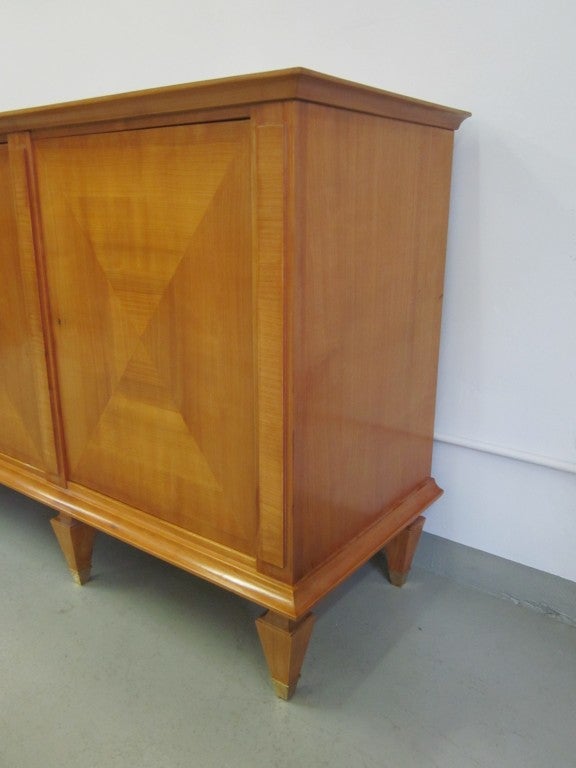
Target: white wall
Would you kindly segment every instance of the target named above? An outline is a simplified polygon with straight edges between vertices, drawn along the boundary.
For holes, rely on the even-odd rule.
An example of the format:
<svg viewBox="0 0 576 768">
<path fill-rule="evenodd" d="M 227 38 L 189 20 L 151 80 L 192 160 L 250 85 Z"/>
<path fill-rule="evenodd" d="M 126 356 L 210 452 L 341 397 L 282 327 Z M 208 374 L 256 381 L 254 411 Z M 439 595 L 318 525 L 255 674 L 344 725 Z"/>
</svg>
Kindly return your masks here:
<svg viewBox="0 0 576 768">
<path fill-rule="evenodd" d="M 417 97 L 471 110 L 474 114 L 457 135 L 438 404 L 437 430 L 449 440 L 492 445 L 491 450 L 528 452 L 540 460 L 576 469 L 576 77 L 574 42 L 576 38 L 576 5 L 570 0 L 372 0 L 350 3 L 339 0 L 212 0 L 200 4 L 184 0 L 0 0 L 0 110 L 227 75 L 292 66 L 305 66 Z M 427 515 L 431 532 L 576 581 L 576 475 L 438 443 L 435 460 L 435 474 L 448 493 Z"/>
</svg>

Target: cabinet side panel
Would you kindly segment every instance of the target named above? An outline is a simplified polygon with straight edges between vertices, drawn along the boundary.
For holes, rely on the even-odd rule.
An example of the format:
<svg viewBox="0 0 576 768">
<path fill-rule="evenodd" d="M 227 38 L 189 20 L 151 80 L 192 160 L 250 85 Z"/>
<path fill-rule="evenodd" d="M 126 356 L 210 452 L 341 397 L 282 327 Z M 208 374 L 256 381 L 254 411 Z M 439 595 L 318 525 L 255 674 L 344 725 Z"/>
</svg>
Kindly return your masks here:
<svg viewBox="0 0 576 768">
<path fill-rule="evenodd" d="M 0 452 L 52 476 L 56 471 L 56 465 L 51 418 L 36 270 L 30 225 L 28 191 L 25 165 L 20 156 L 12 163 L 7 145 L 0 145 Z"/>
<path fill-rule="evenodd" d="M 183 528 L 247 554 L 255 553 L 257 529 L 254 391 L 250 131 L 247 121 L 239 121 L 37 140 L 36 153 L 50 295 L 70 480 Z"/>
<path fill-rule="evenodd" d="M 302 234 L 295 265 L 294 460 L 294 499 L 298 576 L 303 576 L 376 521 L 385 512 L 421 485 L 430 475 L 439 334 L 453 134 L 449 131 L 311 105 L 302 108 L 298 193 L 301 200 Z"/>
</svg>

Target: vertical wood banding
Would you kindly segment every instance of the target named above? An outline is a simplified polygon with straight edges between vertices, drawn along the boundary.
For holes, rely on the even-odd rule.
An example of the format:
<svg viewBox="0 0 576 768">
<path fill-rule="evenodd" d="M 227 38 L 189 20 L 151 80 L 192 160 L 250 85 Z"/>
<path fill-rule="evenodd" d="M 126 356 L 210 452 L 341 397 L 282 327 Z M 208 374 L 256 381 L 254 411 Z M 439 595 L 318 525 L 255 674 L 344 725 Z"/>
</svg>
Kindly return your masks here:
<svg viewBox="0 0 576 768">
<path fill-rule="evenodd" d="M 48 289 L 46 279 L 39 199 L 37 191 L 32 144 L 28 132 L 10 135 L 8 141 L 18 236 L 21 270 L 24 288 L 24 300 L 33 338 L 35 388 L 39 402 L 43 454 L 48 478 L 62 486 L 66 485 L 65 452 L 58 389 L 58 382 L 51 323 Z"/>
<path fill-rule="evenodd" d="M 254 149 L 256 198 L 255 217 L 257 264 L 256 289 L 258 424 L 260 494 L 259 498 L 260 528 L 258 554 L 260 559 L 266 563 L 282 568 L 286 562 L 284 479 L 284 346 L 285 333 L 284 312 L 284 199 L 285 129 L 282 124 L 266 124 L 255 127 L 255 145 Z"/>
</svg>

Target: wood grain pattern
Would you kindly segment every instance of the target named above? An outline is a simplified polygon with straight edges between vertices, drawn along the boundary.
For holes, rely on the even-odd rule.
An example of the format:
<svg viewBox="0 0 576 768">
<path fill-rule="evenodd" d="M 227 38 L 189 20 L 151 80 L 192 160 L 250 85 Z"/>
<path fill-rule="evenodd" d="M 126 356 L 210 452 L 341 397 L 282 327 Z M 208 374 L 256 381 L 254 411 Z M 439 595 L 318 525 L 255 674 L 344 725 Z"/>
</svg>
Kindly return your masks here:
<svg viewBox="0 0 576 768">
<path fill-rule="evenodd" d="M 399 587 L 403 586 L 407 579 L 422 530 L 425 523 L 425 518 L 420 515 L 417 519 L 405 528 L 395 537 L 385 545 L 384 550 L 387 560 L 389 579 L 392 584 Z"/>
<path fill-rule="evenodd" d="M 405 497 L 430 476 L 436 374 L 453 135 L 446 131 L 312 105 L 302 105 L 297 195 L 301 202 L 299 251 L 295 255 L 294 404 L 295 552 L 297 576 L 303 576 L 352 540 L 381 515 L 384 507 Z"/>
<path fill-rule="evenodd" d="M 28 169 L 26 159 L 27 138 L 13 137 L 9 146 L 0 144 L 0 425 L 0 452 L 42 471 L 55 480 L 59 474 L 54 441 L 38 285 L 34 241 L 30 214 Z"/>
<path fill-rule="evenodd" d="M 273 686 L 277 696 L 285 700 L 289 700 L 295 692 L 304 659 L 316 617 L 311 613 L 296 622 L 269 611 L 256 621 L 257 629 L 268 666 Z"/>
<path fill-rule="evenodd" d="M 285 564 L 285 540 L 284 479 L 285 461 L 284 448 L 285 434 L 284 401 L 285 372 L 284 273 L 285 246 L 284 242 L 285 128 L 282 123 L 265 122 L 256 125 L 254 146 L 256 199 L 255 218 L 257 265 L 257 382 L 259 462 L 259 514 L 260 524 L 258 556 L 264 562 L 282 568 Z"/>
<path fill-rule="evenodd" d="M 72 577 L 79 586 L 90 580 L 94 539 L 96 533 L 95 529 L 61 512 L 57 517 L 51 520 L 52 527 L 65 558 Z"/>
<path fill-rule="evenodd" d="M 53 314 L 70 479 L 186 528 L 249 553 L 254 552 L 256 529 L 252 299 L 250 133 L 246 122 L 226 123 L 37 141 L 36 150 Z"/>
<path fill-rule="evenodd" d="M 18 241 L 7 145 L 0 145 L 0 230 L 2 234 L 0 241 L 0 369 L 0 451 L 36 466 L 43 466 L 44 462 L 39 447 L 41 442 L 38 418 L 33 398 L 22 390 L 22 380 L 32 380 L 32 369 L 24 350 L 29 345 L 24 308 L 23 288 L 18 257 Z"/>
<path fill-rule="evenodd" d="M 432 479 L 428 479 L 402 499 L 382 509 L 382 513 L 372 525 L 366 528 L 356 537 L 317 567 L 309 572 L 295 584 L 293 593 L 294 615 L 298 618 L 314 607 L 318 601 L 357 570 L 360 565 L 365 563 L 385 546 L 387 542 L 399 535 L 403 529 L 418 517 L 420 513 L 440 497 L 443 492 Z"/>
<path fill-rule="evenodd" d="M 0 115 L 0 139 L 9 132 L 8 147 L 0 144 L 0 481 L 60 511 L 53 527 L 77 579 L 87 579 L 94 531 L 98 529 L 270 609 L 257 625 L 277 693 L 286 699 L 293 693 L 312 628 L 311 608 L 383 547 L 387 551 L 393 578 L 405 578 L 421 527 L 421 512 L 443 493 L 430 476 L 435 392 L 453 131 L 468 114 L 296 68 Z"/>
<path fill-rule="evenodd" d="M 0 137 L 14 131 L 31 131 L 64 128 L 76 125 L 96 125 L 102 122 L 154 116 L 159 114 L 172 116 L 199 110 L 216 109 L 284 101 L 307 101 L 417 123 L 455 130 L 470 113 L 438 105 L 301 68 L 288 69 L 160 88 L 5 113 L 0 116 Z"/>
</svg>

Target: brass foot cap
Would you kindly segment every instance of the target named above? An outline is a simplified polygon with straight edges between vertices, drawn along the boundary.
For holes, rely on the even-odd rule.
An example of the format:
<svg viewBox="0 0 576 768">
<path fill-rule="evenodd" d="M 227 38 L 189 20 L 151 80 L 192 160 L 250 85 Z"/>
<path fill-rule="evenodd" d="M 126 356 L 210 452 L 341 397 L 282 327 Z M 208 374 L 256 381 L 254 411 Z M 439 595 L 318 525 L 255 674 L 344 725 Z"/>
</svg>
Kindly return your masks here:
<svg viewBox="0 0 576 768">
<path fill-rule="evenodd" d="M 389 571 L 389 579 L 391 584 L 395 586 L 399 587 L 403 586 L 406 582 L 409 572 Z"/>
<path fill-rule="evenodd" d="M 274 688 L 275 694 L 280 698 L 284 700 L 288 700 L 292 698 L 296 690 L 297 682 L 286 684 L 272 678 L 272 683 Z"/>
<path fill-rule="evenodd" d="M 78 571 L 70 569 L 70 572 L 76 584 L 83 585 L 89 581 L 91 577 L 91 569 L 87 568 Z"/>
</svg>

